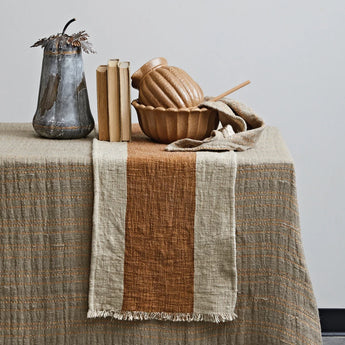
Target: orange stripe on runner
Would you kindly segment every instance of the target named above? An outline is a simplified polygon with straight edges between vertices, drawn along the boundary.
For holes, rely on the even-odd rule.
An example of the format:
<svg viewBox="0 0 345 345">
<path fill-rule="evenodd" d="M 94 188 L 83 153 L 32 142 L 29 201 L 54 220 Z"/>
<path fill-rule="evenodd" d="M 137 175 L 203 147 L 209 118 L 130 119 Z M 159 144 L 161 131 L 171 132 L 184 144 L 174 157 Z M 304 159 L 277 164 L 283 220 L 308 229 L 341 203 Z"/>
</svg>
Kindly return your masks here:
<svg viewBox="0 0 345 345">
<path fill-rule="evenodd" d="M 194 257 L 193 251 L 194 237 L 195 185 L 196 153 L 172 153 L 164 151 L 165 145 L 154 144 L 144 138 L 140 138 L 128 144 L 127 177 L 126 246 L 125 250 L 123 311 L 134 311 L 184 313 L 193 313 Z"/>
</svg>

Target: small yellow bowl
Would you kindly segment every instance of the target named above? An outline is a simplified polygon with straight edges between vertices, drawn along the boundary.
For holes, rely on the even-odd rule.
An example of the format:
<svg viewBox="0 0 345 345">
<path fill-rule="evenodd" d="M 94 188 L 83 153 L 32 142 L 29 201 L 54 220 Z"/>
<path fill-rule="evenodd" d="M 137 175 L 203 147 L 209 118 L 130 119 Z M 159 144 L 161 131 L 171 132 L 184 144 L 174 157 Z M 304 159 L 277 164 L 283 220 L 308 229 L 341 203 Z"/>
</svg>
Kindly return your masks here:
<svg viewBox="0 0 345 345">
<path fill-rule="evenodd" d="M 187 138 L 201 140 L 209 136 L 212 131 L 218 127 L 219 120 L 217 112 L 211 109 L 194 107 L 177 109 L 171 108 L 166 109 L 161 107 L 155 108 L 151 106 L 147 106 L 138 103 L 138 100 L 134 100 L 132 103 L 137 112 L 139 123 L 143 132 L 152 139 L 158 142 L 167 144 L 180 139 Z"/>
</svg>

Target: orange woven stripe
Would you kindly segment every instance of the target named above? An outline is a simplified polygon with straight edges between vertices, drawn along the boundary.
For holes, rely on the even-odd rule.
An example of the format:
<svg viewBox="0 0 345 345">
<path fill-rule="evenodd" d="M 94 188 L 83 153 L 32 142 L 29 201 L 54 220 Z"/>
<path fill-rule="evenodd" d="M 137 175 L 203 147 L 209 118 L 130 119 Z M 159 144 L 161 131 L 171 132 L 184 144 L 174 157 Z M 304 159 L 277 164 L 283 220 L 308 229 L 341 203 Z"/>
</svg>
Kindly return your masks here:
<svg viewBox="0 0 345 345">
<path fill-rule="evenodd" d="M 196 157 L 195 153 L 186 153 L 172 154 L 164 151 L 165 145 L 153 144 L 143 138 L 128 144 L 127 175 L 127 203 L 126 226 L 126 241 L 124 271 L 124 291 L 123 310 L 152 312 L 159 311 L 177 313 L 182 312 L 186 313 L 193 312 L 194 256 L 193 252 L 194 234 L 195 190 L 195 175 Z"/>
</svg>

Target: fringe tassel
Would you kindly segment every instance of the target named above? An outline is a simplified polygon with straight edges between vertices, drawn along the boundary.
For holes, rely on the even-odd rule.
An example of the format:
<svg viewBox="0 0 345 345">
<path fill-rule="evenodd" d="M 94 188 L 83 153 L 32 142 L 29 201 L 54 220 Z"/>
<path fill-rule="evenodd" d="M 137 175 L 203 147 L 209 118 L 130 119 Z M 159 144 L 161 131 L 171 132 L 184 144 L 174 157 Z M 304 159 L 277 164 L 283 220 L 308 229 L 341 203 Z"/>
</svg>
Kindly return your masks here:
<svg viewBox="0 0 345 345">
<path fill-rule="evenodd" d="M 174 322 L 183 321 L 191 322 L 194 321 L 202 321 L 218 323 L 222 322 L 233 321 L 237 316 L 234 312 L 230 313 L 216 314 L 187 313 L 177 313 L 155 312 L 131 311 L 123 311 L 105 310 L 99 311 L 93 310 L 89 310 L 87 314 L 87 318 L 107 317 L 111 317 L 118 320 L 153 320 L 151 319 L 166 321 L 176 321 Z"/>
</svg>

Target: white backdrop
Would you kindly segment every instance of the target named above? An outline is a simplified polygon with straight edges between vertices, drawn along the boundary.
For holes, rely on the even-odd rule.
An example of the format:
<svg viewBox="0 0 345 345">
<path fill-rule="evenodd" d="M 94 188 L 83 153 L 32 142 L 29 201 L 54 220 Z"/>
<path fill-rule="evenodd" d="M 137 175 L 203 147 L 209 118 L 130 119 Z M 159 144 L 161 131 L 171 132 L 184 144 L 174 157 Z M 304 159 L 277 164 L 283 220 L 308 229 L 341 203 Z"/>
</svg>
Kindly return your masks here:
<svg viewBox="0 0 345 345">
<path fill-rule="evenodd" d="M 95 68 L 113 57 L 131 61 L 132 73 L 152 57 L 165 56 L 170 64 L 184 69 L 201 85 L 206 95 L 216 95 L 249 78 L 253 83 L 232 96 L 253 107 L 268 124 L 279 127 L 295 159 L 302 230 L 305 252 L 319 308 L 345 308 L 345 235 L 345 215 L 343 196 L 345 192 L 344 132 L 345 104 L 344 90 L 345 72 L 345 0 L 239 0 L 231 1 L 177 0 L 169 2 L 160 0 L 102 1 L 39 0 L 23 1 L 2 0 L 0 6 L 0 32 L 1 42 L 0 65 L 0 122 L 31 122 L 37 103 L 42 54 L 42 49 L 28 47 L 38 39 L 59 32 L 70 18 L 76 17 L 77 21 L 68 28 L 69 34 L 85 28 L 90 35 L 98 55 L 84 55 L 85 69 L 92 111 L 96 120 Z M 137 122 L 134 109 L 132 121 Z M 136 91 L 132 89 L 132 98 L 136 97 Z"/>
</svg>

